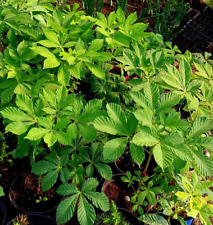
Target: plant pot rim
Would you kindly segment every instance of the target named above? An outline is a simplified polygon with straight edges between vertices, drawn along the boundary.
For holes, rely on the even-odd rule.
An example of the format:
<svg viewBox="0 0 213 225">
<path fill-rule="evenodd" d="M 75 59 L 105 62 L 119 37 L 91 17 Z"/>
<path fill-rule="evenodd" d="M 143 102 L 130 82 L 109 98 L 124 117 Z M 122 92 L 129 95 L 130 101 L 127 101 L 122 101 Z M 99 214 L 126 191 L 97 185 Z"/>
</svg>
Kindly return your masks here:
<svg viewBox="0 0 213 225">
<path fill-rule="evenodd" d="M 57 225 L 56 221 L 51 217 L 48 215 L 41 213 L 43 214 L 37 213 L 27 213 L 24 212 L 22 213 L 28 217 L 40 217 L 48 220 L 52 222 L 52 225 L 55 224 L 53 225 Z M 11 220 L 5 225 L 12 225 L 12 220 Z M 14 216 L 13 220 L 15 218 Z M 47 225 L 49 225 L 48 223 Z"/>
<path fill-rule="evenodd" d="M 1 223 L 1 225 L 4 225 L 6 221 L 7 215 L 7 213 L 5 205 L 3 202 L 3 201 L 0 200 L 0 209 L 2 212 L 2 221 L 0 221 Z"/>
</svg>

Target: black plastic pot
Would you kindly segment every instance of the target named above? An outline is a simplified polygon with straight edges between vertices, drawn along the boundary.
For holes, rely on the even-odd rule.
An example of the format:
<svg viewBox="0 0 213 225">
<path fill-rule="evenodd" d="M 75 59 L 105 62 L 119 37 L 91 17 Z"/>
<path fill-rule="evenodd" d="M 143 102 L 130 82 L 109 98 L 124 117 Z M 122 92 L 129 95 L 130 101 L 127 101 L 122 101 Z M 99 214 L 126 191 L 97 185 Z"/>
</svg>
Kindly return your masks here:
<svg viewBox="0 0 213 225">
<path fill-rule="evenodd" d="M 3 202 L 1 200 L 0 203 L 0 224 L 3 225 L 5 224 L 7 216 L 7 213 L 6 208 Z"/>
<path fill-rule="evenodd" d="M 9 189 L 9 194 L 8 192 L 10 202 L 16 209 L 16 210 L 24 213 L 35 214 L 41 214 L 48 213 L 48 214 L 54 211 L 61 200 L 61 198 L 54 190 L 54 194 L 56 194 L 55 198 L 50 199 L 45 202 L 40 203 L 36 203 L 36 199 L 32 199 L 32 195 L 27 196 L 27 199 L 22 200 L 22 203 L 25 203 L 23 204 L 18 204 L 16 199 L 21 198 L 23 193 L 19 193 L 19 197 L 17 197 L 17 193 L 19 189 L 22 189 L 22 191 L 28 193 L 28 189 L 26 189 L 20 185 L 22 183 L 26 173 L 22 173 L 13 181 Z M 34 204 L 34 205 L 32 208 L 31 205 Z"/>
<path fill-rule="evenodd" d="M 126 222 L 130 223 L 130 225 L 142 225 L 145 223 L 140 222 L 135 215 L 128 210 L 123 208 L 118 208 L 118 210 L 122 215 L 125 218 Z M 106 216 L 111 214 L 109 213 L 111 212 L 104 212 L 106 213 L 98 214 L 102 217 L 103 215 L 103 218 L 106 214 Z M 96 222 L 94 223 L 95 225 L 100 224 L 100 222 Z"/>
<path fill-rule="evenodd" d="M 40 214 L 23 214 L 27 216 L 27 221 L 31 222 L 30 223 L 30 225 L 57 225 L 55 221 L 50 217 L 46 215 Z M 10 221 L 5 225 L 13 225 L 12 219 L 11 221 Z"/>
<path fill-rule="evenodd" d="M 122 214 L 126 219 L 128 221 L 133 225 L 142 225 L 143 223 L 139 221 L 135 215 L 128 210 L 123 208 L 118 208 L 118 211 L 122 213 Z"/>
</svg>

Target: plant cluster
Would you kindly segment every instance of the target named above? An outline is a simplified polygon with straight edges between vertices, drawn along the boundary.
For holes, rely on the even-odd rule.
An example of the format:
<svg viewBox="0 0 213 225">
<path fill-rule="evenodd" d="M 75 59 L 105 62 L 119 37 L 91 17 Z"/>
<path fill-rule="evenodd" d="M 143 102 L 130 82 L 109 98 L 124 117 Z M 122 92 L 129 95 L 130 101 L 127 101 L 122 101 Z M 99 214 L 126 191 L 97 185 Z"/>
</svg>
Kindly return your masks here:
<svg viewBox="0 0 213 225">
<path fill-rule="evenodd" d="M 169 42 L 164 42 L 162 35 L 146 32 L 147 24 L 137 22 L 136 12 L 126 17 L 120 8 L 106 17 L 101 13 L 97 13 L 97 18 L 86 16 L 84 12 L 78 10 L 78 4 L 74 5 L 72 9 L 68 6 L 62 9 L 43 0 L 17 1 L 9 0 L 0 6 L 0 33 L 3 47 L 0 53 L 0 107 L 6 130 L 18 136 L 17 146 L 12 156 L 22 158 L 29 155 L 33 173 L 41 177 L 42 191 L 47 191 L 60 181 L 57 193 L 64 197 L 57 209 L 57 223 L 66 223 L 76 214 L 80 225 L 92 225 L 96 217 L 95 208 L 105 211 L 110 209 L 109 201 L 103 192 L 97 192 L 100 177 L 110 181 L 112 174 L 111 164 L 129 150 L 133 162 L 137 164 L 141 170 L 135 174 L 129 174 L 122 180 L 131 184 L 137 182 L 137 187 L 130 201 L 134 203 L 132 210 L 136 212 L 140 219 L 150 224 L 168 224 L 171 218 L 178 218 L 180 212 L 184 211 L 193 217 L 199 215 L 205 225 L 210 223 L 205 211 L 212 212 L 212 207 L 208 203 L 209 197 L 203 198 L 203 194 L 212 195 L 209 188 L 213 182 L 205 181 L 199 186 L 200 181 L 213 175 L 212 145 L 213 113 L 213 62 L 208 54 L 204 56 L 187 52 L 183 54 Z M 164 214 L 168 216 L 168 222 L 159 215 L 147 214 L 149 206 L 155 206 L 157 212 L 161 208 L 167 209 Z M 188 180 L 183 177 L 185 173 L 193 169 L 196 175 Z M 154 169 L 149 168 L 152 159 L 156 164 Z M 210 158 L 203 154 L 205 149 L 210 153 Z M 167 187 L 172 180 L 175 186 Z M 119 74 L 115 73 L 115 65 L 119 70 Z"/>
</svg>

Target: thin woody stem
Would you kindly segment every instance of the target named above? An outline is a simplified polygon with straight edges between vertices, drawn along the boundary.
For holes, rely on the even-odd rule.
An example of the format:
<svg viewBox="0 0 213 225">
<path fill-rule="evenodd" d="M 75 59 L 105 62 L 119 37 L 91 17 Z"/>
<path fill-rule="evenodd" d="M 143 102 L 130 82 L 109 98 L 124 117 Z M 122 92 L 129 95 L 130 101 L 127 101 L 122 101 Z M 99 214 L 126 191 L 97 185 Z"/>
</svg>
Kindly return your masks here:
<svg viewBox="0 0 213 225">
<path fill-rule="evenodd" d="M 150 153 L 149 151 L 149 155 L 144 169 L 142 173 L 145 174 L 147 173 L 147 170 L 149 166 L 153 153 L 153 151 L 154 147 L 152 147 Z"/>
</svg>

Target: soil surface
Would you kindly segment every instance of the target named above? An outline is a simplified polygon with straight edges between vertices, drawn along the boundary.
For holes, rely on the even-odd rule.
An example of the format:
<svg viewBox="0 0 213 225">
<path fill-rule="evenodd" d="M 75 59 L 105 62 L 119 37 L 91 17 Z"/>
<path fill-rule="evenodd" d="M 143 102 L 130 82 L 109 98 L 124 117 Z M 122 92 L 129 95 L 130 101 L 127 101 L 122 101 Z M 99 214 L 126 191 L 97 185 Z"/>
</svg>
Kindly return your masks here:
<svg viewBox="0 0 213 225">
<path fill-rule="evenodd" d="M 138 165 L 134 163 L 131 159 L 130 153 L 129 152 L 125 152 L 117 161 L 116 159 L 115 165 L 120 172 L 122 173 L 126 173 L 127 171 L 131 172 L 132 175 L 135 170 L 139 170 L 140 169 Z"/>
<path fill-rule="evenodd" d="M 11 183 L 17 176 L 21 171 L 22 170 L 21 165 L 19 162 L 19 160 L 13 159 L 12 160 L 12 156 L 5 157 L 3 161 L 0 161 L 0 175 L 1 173 L 0 180 L 0 186 L 4 187 L 4 188 L 8 187 Z"/>
<path fill-rule="evenodd" d="M 15 181 L 11 187 L 10 192 L 10 196 L 9 196 L 13 204 L 19 209 L 23 211 L 44 212 L 52 210 L 57 206 L 61 199 L 61 198 L 56 192 L 56 187 L 54 187 L 49 190 L 45 192 L 43 192 L 41 187 L 41 183 L 38 182 L 38 177 L 30 172 L 26 172 L 19 176 L 16 181 Z M 38 203 L 36 203 L 36 200 L 40 198 L 38 197 L 42 197 L 42 200 L 45 197 L 49 200 L 46 201 L 41 201 Z"/>
<path fill-rule="evenodd" d="M 120 176 L 114 176 L 112 180 L 113 181 L 107 181 L 104 183 L 102 188 L 104 193 L 105 193 L 109 200 L 109 201 L 113 200 L 116 203 L 117 207 L 123 208 L 127 209 L 131 211 L 131 207 L 130 198 L 131 197 L 133 193 L 133 189 L 126 186 L 128 185 L 122 182 L 121 181 Z"/>
</svg>

